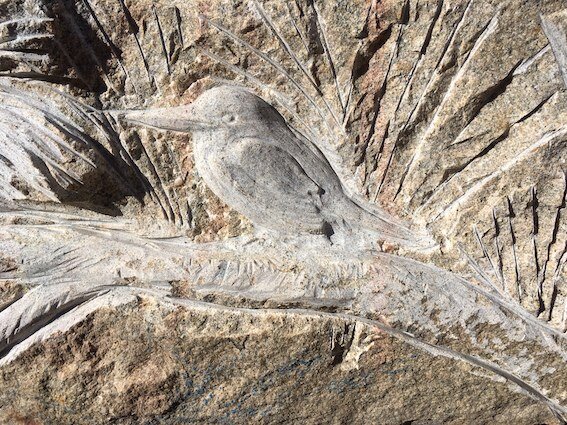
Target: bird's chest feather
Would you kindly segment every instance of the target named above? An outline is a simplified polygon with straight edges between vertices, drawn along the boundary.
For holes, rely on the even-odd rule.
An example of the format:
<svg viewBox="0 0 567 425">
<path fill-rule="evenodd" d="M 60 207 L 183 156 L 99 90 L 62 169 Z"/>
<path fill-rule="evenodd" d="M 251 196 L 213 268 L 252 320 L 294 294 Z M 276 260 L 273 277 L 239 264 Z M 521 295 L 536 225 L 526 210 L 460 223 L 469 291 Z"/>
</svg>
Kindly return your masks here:
<svg viewBox="0 0 567 425">
<path fill-rule="evenodd" d="M 203 179 L 208 182 L 212 179 L 216 179 L 222 177 L 222 169 L 218 168 L 222 164 L 222 160 L 226 155 L 227 141 L 220 138 L 207 135 L 194 139 L 193 152 L 196 169 Z"/>
<path fill-rule="evenodd" d="M 198 138 L 194 142 L 194 156 L 196 169 L 201 177 L 213 192 L 222 197 L 232 199 L 243 191 L 243 185 L 250 186 L 249 169 L 253 168 L 256 156 L 255 150 L 238 138 L 223 135 Z M 244 191 L 251 192 L 251 188 L 247 187 Z"/>
</svg>

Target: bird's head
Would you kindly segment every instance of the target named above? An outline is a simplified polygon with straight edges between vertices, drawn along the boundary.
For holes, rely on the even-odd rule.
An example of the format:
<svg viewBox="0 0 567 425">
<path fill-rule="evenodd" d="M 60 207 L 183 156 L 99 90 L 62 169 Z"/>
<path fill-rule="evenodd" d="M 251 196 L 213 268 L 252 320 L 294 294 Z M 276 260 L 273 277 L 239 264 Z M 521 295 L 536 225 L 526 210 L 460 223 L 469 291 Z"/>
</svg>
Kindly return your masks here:
<svg viewBox="0 0 567 425">
<path fill-rule="evenodd" d="M 126 121 L 137 124 L 159 129 L 181 132 L 203 133 L 212 132 L 229 132 L 237 131 L 241 133 L 269 131 L 269 127 L 283 123 L 283 117 L 268 103 L 247 89 L 234 86 L 225 85 L 212 88 L 205 91 L 192 104 L 175 107 L 126 112 L 123 117 Z"/>
</svg>

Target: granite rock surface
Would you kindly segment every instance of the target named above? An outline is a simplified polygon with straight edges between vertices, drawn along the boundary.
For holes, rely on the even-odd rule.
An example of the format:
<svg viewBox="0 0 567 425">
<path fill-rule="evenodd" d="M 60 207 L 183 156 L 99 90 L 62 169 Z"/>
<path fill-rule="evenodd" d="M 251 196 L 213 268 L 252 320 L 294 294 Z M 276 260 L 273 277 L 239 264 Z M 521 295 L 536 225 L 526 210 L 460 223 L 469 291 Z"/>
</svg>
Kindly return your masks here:
<svg viewBox="0 0 567 425">
<path fill-rule="evenodd" d="M 0 422 L 9 424 L 96 423 L 215 423 L 553 424 L 567 421 L 567 210 L 567 10 L 560 0 L 360 0 L 352 1 L 0 0 Z M 246 86 L 274 106 L 290 124 L 323 152 L 352 196 L 380 208 L 432 239 L 436 245 L 423 250 L 375 240 L 371 249 L 330 243 L 323 235 L 288 237 L 259 233 L 250 220 L 215 196 L 195 168 L 191 135 L 134 126 L 120 119 L 122 112 L 186 105 L 219 83 Z"/>
</svg>

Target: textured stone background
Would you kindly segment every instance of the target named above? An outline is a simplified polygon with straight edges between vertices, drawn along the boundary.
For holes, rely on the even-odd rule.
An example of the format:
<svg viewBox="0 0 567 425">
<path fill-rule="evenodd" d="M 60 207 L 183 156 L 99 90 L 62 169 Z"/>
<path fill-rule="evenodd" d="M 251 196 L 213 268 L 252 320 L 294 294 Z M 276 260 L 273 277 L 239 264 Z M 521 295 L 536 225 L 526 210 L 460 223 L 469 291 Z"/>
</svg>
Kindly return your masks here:
<svg viewBox="0 0 567 425">
<path fill-rule="evenodd" d="M 566 293 L 567 223 L 565 208 L 566 94 L 558 52 L 552 49 L 541 24 L 551 23 L 565 39 L 567 20 L 561 1 L 484 0 L 270 1 L 261 2 L 275 27 L 307 70 L 331 108 L 339 114 L 347 103 L 344 135 L 324 123 L 289 79 L 297 81 L 325 108 L 304 75 L 262 20 L 252 1 L 0 0 L 0 47 L 0 95 L 17 88 L 33 98 L 48 99 L 52 108 L 70 121 L 63 125 L 38 108 L 15 109 L 21 122 L 9 137 L 46 128 L 80 149 L 80 142 L 90 136 L 120 159 L 122 176 L 105 166 L 91 167 L 68 156 L 64 166 L 81 177 L 82 184 L 57 187 L 53 197 L 64 204 L 134 220 L 140 233 L 149 236 L 188 236 L 199 243 L 251 233 L 248 220 L 228 208 L 208 190 L 193 168 L 190 136 L 112 124 L 111 131 L 73 102 L 103 110 L 161 107 L 188 103 L 217 80 L 228 79 L 251 87 L 278 106 L 282 95 L 291 100 L 293 112 L 279 108 L 294 126 L 317 129 L 350 189 L 418 226 L 426 227 L 440 245 L 439 251 L 405 254 L 455 272 L 481 284 L 492 283 L 505 298 L 562 332 L 566 331 Z M 192 421 L 289 423 L 554 423 L 554 415 L 543 405 L 463 362 L 436 356 L 382 333 L 370 324 L 311 312 L 229 310 L 213 306 L 147 305 L 141 302 L 99 311 L 68 332 L 35 347 L 1 371 L 0 417 L 7 423 L 183 423 Z M 44 202 L 54 199 L 15 176 L 10 180 L 10 196 Z M 14 279 L 0 280 L 0 309 L 19 298 L 27 285 Z M 234 35 L 267 54 L 289 72 L 288 78 L 233 39 Z M 348 333 L 355 327 L 357 336 L 352 348 L 334 350 L 333 332 Z M 0 252 L 0 272 L 18 271 L 20 259 Z M 215 303 L 251 307 L 237 297 L 213 299 Z M 226 28 L 232 36 L 209 24 L 201 14 Z M 178 295 L 193 298 L 180 284 Z M 2 95 L 3 105 L 12 105 L 13 98 Z M 116 150 L 115 136 L 128 154 Z M 98 165 L 100 158 L 84 151 Z M 564 400 L 564 389 L 553 396 Z"/>
<path fill-rule="evenodd" d="M 504 383 L 487 379 L 486 372 L 458 361 L 430 355 L 385 334 L 372 325 L 354 320 L 298 310 L 261 312 L 242 309 L 212 308 L 208 305 L 189 305 L 184 308 L 164 308 L 141 301 L 115 311 L 98 312 L 71 331 L 29 351 L 17 364 L 2 369 L 2 417 L 5 423 L 101 423 L 135 424 L 166 423 L 376 423 L 384 424 L 417 423 L 474 423 L 521 424 L 554 423 L 553 414 L 528 396 L 510 390 Z M 22 374 L 22 368 L 29 368 L 29 372 Z"/>
</svg>

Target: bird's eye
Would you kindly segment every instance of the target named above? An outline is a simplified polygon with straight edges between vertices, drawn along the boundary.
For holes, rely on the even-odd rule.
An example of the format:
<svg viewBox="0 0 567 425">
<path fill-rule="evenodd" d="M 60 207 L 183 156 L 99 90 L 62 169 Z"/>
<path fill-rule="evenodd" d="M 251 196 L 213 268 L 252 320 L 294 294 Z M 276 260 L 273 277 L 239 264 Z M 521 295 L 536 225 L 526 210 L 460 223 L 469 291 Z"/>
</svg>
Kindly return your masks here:
<svg viewBox="0 0 567 425">
<path fill-rule="evenodd" d="M 236 116 L 232 114 L 225 114 L 222 118 L 225 123 L 231 124 L 235 122 L 236 120 Z"/>
</svg>

